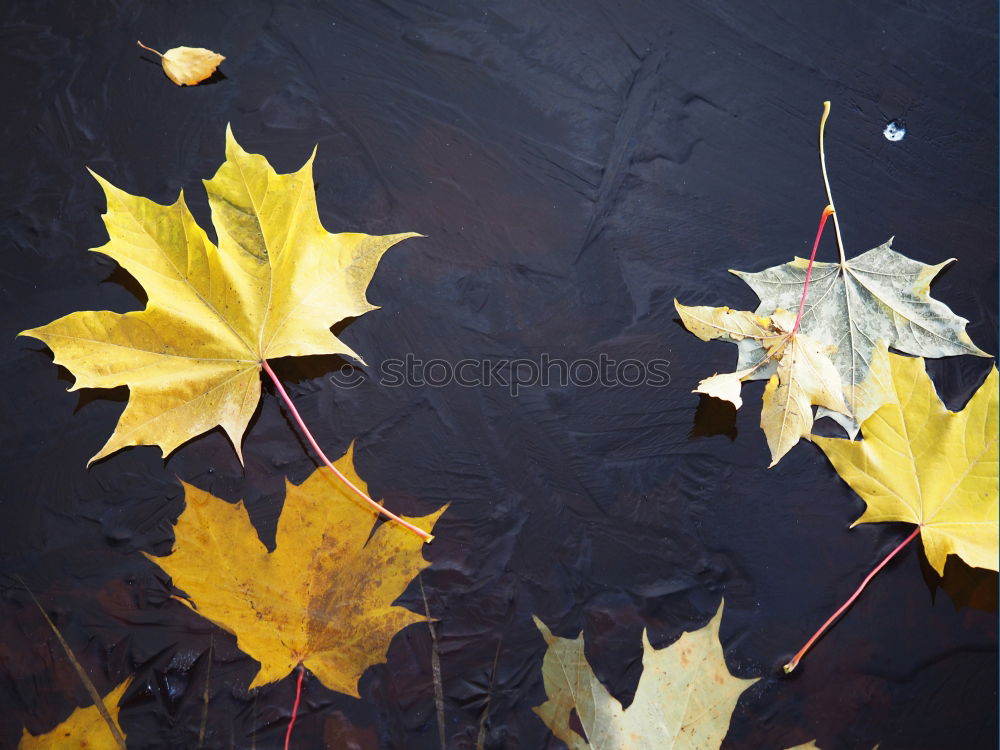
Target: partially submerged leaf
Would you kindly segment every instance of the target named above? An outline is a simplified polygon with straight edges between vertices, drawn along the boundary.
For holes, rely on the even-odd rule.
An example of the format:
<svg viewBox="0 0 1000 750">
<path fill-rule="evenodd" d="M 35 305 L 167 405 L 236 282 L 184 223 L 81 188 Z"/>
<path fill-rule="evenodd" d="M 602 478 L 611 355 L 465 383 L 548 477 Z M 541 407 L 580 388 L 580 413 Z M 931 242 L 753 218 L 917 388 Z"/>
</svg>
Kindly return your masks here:
<svg viewBox="0 0 1000 750">
<path fill-rule="evenodd" d="M 946 305 L 930 297 L 929 284 L 951 260 L 932 266 L 913 260 L 890 249 L 892 240 L 843 263 L 814 262 L 800 330 L 820 342 L 835 347 L 831 356 L 841 378 L 849 409 L 841 412 L 822 407 L 818 416 L 831 416 L 854 438 L 861 422 L 894 397 L 890 375 L 876 355 L 891 349 L 919 356 L 936 357 L 964 354 L 990 356 L 974 345 L 964 329 L 968 321 L 952 312 Z M 780 309 L 798 309 L 809 260 L 797 257 L 791 262 L 755 273 L 732 271 L 749 285 L 761 300 L 755 314 L 768 316 Z"/>
<path fill-rule="evenodd" d="M 703 340 L 721 339 L 735 342 L 740 352 L 736 372 L 715 375 L 700 382 L 695 392 L 727 400 L 738 408 L 742 405 L 740 382 L 767 376 L 769 380 L 763 395 L 761 422 L 771 453 L 773 466 L 803 437 L 809 437 L 813 423 L 813 404 L 841 413 L 847 412 L 839 376 L 830 358 L 831 348 L 800 332 L 793 332 L 795 316 L 784 310 L 778 310 L 769 316 L 760 316 L 750 312 L 704 306 L 688 307 L 674 301 L 685 327 Z"/>
<path fill-rule="evenodd" d="M 67 719 L 48 732 L 35 736 L 24 730 L 17 750 L 51 750 L 55 748 L 62 750 L 102 750 L 115 747 L 117 743 L 109 727 L 96 706 L 90 706 L 76 709 Z M 131 683 L 131 677 L 121 683 L 103 698 L 103 703 L 116 726 L 124 737 L 124 733 L 118 723 L 119 703 Z"/>
<path fill-rule="evenodd" d="M 942 575 L 948 554 L 958 554 L 969 566 L 998 570 L 998 375 L 995 367 L 961 412 L 950 412 L 938 397 L 925 370 L 923 359 L 889 355 L 892 397 L 862 424 L 863 441 L 814 437 L 841 476 L 867 502 L 867 509 L 856 523 L 899 521 L 917 524 L 928 560 L 937 572 Z"/>
<path fill-rule="evenodd" d="M 377 309 L 366 300 L 366 290 L 380 259 L 389 247 L 415 233 L 376 236 L 354 233 L 329 234 L 319 222 L 312 175 L 313 155 L 298 172 L 279 176 L 263 156 L 245 153 L 227 128 L 226 160 L 212 179 L 205 182 L 219 243 L 217 248 L 195 221 L 181 196 L 169 207 L 126 193 L 94 174 L 106 193 L 108 210 L 104 217 L 111 240 L 95 251 L 110 256 L 139 281 L 150 298 L 145 310 L 121 314 L 105 311 L 77 312 L 21 334 L 39 338 L 52 349 L 56 361 L 77 376 L 72 389 L 129 386 L 130 400 L 111 438 L 91 461 L 132 445 L 160 445 L 164 457 L 185 441 L 221 425 L 241 457 L 241 439 L 259 400 L 261 362 L 268 358 L 337 353 L 361 359 L 329 330 L 336 322 Z"/>
<path fill-rule="evenodd" d="M 242 503 L 231 504 L 185 483 L 186 507 L 175 527 L 176 540 L 171 555 L 149 558 L 170 575 L 175 586 L 191 598 L 181 600 L 204 617 L 237 636 L 238 647 L 261 664 L 251 689 L 285 678 L 300 662 L 330 689 L 358 697 L 357 682 L 367 667 L 383 661 L 391 639 L 402 627 L 427 618 L 392 603 L 427 564 L 422 557 L 423 540 L 395 523 L 383 523 L 372 533 L 377 514 L 344 486 L 329 469 L 319 468 L 301 485 L 286 483 L 286 496 L 278 525 L 274 552 L 269 552 L 259 538 Z M 351 450 L 335 464 L 356 486 L 368 490 L 354 470 Z M 445 508 L 417 520 L 429 531 Z"/>
<path fill-rule="evenodd" d="M 212 76 L 220 64 L 225 60 L 224 56 L 204 48 L 196 48 L 183 46 L 170 49 L 165 53 L 161 53 L 145 45 L 140 41 L 138 45 L 160 56 L 164 72 L 171 81 L 178 85 L 195 85 Z"/>
<path fill-rule="evenodd" d="M 726 665 L 719 638 L 722 605 L 706 627 L 683 635 L 673 644 L 659 651 L 653 648 L 643 632 L 643 669 L 633 702 L 626 710 L 608 692 L 593 673 L 585 658 L 583 634 L 572 640 L 555 637 L 536 616 L 535 622 L 548 645 L 542 668 L 548 701 L 533 709 L 555 735 L 572 750 L 635 750 L 641 748 L 655 748 L 659 750 L 702 750 L 719 747 L 728 730 L 732 713 L 739 697 L 756 680 L 733 677 Z M 587 737 L 582 737 L 571 725 L 571 716 L 574 710 Z"/>
</svg>

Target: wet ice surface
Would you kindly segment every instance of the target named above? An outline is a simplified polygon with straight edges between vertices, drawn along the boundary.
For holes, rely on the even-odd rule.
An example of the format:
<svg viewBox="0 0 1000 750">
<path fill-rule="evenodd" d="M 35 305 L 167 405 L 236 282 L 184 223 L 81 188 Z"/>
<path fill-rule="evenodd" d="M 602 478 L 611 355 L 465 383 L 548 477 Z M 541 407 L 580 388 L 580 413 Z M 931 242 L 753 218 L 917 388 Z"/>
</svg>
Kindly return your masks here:
<svg viewBox="0 0 1000 750">
<path fill-rule="evenodd" d="M 906 129 L 902 122 L 893 120 L 887 124 L 883 132 L 884 137 L 891 142 L 897 142 L 902 140 L 906 134 Z"/>
<path fill-rule="evenodd" d="M 678 326 L 672 300 L 753 310 L 758 300 L 727 268 L 758 271 L 807 253 L 825 194 L 817 166 L 816 135 L 823 98 L 834 101 L 827 132 L 827 161 L 851 256 L 885 242 L 925 263 L 960 258 L 935 284 L 934 295 L 970 321 L 969 334 L 982 349 L 996 352 L 996 57 L 992 3 L 953 3 L 939 18 L 900 4 L 842 3 L 836 11 L 806 3 L 576 3 L 560 8 L 526 0 L 481 5 L 404 2 L 149 4 L 5 3 L 4 101 L 21 114 L 0 124 L 8 141 L 2 223 L 8 260 L 2 273 L 5 496 L 0 504 L 0 556 L 39 596 L 102 689 L 135 674 L 120 719 L 138 747 L 197 747 L 206 683 L 210 699 L 206 747 L 280 748 L 294 687 L 291 680 L 247 696 L 253 665 L 229 636 L 170 598 L 167 581 L 140 553 L 167 554 L 182 503 L 178 477 L 234 502 L 242 497 L 265 543 L 272 544 L 286 477 L 300 483 L 315 467 L 269 387 L 243 444 L 245 469 L 217 430 L 183 447 L 164 465 L 156 448 L 130 449 L 85 469 L 123 409 L 123 393 L 66 393 L 70 380 L 41 345 L 12 336 L 77 309 L 134 310 L 142 304 L 111 263 L 86 249 L 104 244 L 103 198 L 86 165 L 129 191 L 169 204 L 181 188 L 198 219 L 212 232 L 202 187 L 222 161 L 226 122 L 247 149 L 267 156 L 280 172 L 297 169 L 319 143 L 315 168 L 320 216 L 331 231 L 421 232 L 382 260 L 368 296 L 380 308 L 344 326 L 339 335 L 372 365 L 411 354 L 426 361 L 531 357 L 668 359 L 669 387 L 527 388 L 515 399 L 503 388 L 336 387 L 329 379 L 343 361 L 313 357 L 274 363 L 327 453 L 338 456 L 355 439 L 357 468 L 375 496 L 405 515 L 423 516 L 447 502 L 422 580 L 438 630 L 449 748 L 474 748 L 486 705 L 485 748 L 556 749 L 531 707 L 542 703 L 542 644 L 532 613 L 565 638 L 584 630 L 593 668 L 618 699 L 629 700 L 639 678 L 642 628 L 657 647 L 708 621 L 725 595 L 722 636 L 730 666 L 740 677 L 764 677 L 739 703 L 726 748 L 788 747 L 815 739 L 824 750 L 939 750 L 961 736 L 964 750 L 996 747 L 995 580 L 952 565 L 941 588 L 915 546 L 892 562 L 787 681 L 776 670 L 907 532 L 901 524 L 850 526 L 863 507 L 814 446 L 803 442 L 771 471 L 759 423 L 760 384 L 746 385 L 742 410 L 712 408 L 690 392 L 699 380 L 736 363 L 731 347 L 701 342 Z M 344 714 L 350 741 L 366 747 L 438 750 L 428 628 L 415 624 L 394 640 L 385 662 L 364 674 L 360 701 L 331 693 L 309 677 L 293 744 L 322 748 L 331 715 Z M 85 697 L 29 599 L 3 577 L 0 747 L 15 746 L 22 726 L 49 729 Z M 134 45 L 141 36 L 219 50 L 225 78 L 208 87 L 176 88 Z M 981 382 L 988 360 L 954 358 L 928 364 L 952 409 Z M 914 112 L 922 132 L 903 148 L 884 148 L 884 112 Z M 416 585 L 401 604 L 424 611 Z M 883 50 L 882 28 L 896 29 L 892 48 Z"/>
</svg>

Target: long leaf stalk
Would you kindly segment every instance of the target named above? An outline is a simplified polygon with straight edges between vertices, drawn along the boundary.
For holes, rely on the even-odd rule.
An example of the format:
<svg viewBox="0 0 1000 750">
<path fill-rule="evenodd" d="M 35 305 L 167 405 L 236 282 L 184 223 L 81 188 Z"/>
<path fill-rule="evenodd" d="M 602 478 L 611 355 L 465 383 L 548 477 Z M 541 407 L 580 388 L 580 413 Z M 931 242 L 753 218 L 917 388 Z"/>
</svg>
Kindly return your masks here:
<svg viewBox="0 0 1000 750">
<path fill-rule="evenodd" d="M 834 622 L 849 608 L 878 572 L 883 568 L 905 547 L 920 534 L 921 527 L 917 526 L 915 530 L 886 556 L 865 578 L 852 595 L 848 598 L 844 604 L 833 613 L 783 668 L 785 674 L 791 673 L 797 666 L 806 653 Z"/>
<path fill-rule="evenodd" d="M 846 258 L 839 220 L 834 207 L 834 203 L 826 166 L 824 139 L 826 121 L 830 113 L 831 105 L 830 101 L 823 102 L 824 108 L 819 130 L 819 148 L 821 163 L 821 168 L 829 206 L 834 213 L 834 224 L 840 258 L 840 262 L 842 266 L 846 263 Z"/>
<path fill-rule="evenodd" d="M 283 386 L 265 358 L 261 362 L 262 367 L 271 379 L 281 397 L 284 401 L 297 424 L 316 454 L 329 469 L 360 498 L 370 506 L 378 513 L 390 520 L 402 526 L 418 536 L 427 544 L 433 540 L 433 535 L 421 529 L 388 510 L 374 500 L 366 493 L 358 487 L 333 464 L 320 447 Z"/>
<path fill-rule="evenodd" d="M 796 333 L 800 325 L 803 315 L 812 270 L 819 243 L 823 233 L 826 222 L 830 215 L 834 215 L 836 221 L 835 212 L 832 205 L 828 205 L 824 210 L 820 221 L 805 276 L 802 294 L 796 320 L 791 333 Z"/>
<path fill-rule="evenodd" d="M 305 669 L 303 664 L 300 661 L 296 668 L 297 673 L 296 689 L 294 701 L 291 714 L 284 741 L 284 750 L 289 750 L 293 726 L 296 720 L 301 698 L 302 688 Z"/>
<path fill-rule="evenodd" d="M 805 277 L 803 291 L 796 320 L 792 330 L 789 335 L 789 339 L 797 332 L 802 318 L 814 260 L 821 237 L 827 220 L 834 212 L 831 206 L 827 206 L 821 217 Z M 771 361 L 783 350 L 784 346 L 771 350 L 750 368 L 746 371 L 745 378 Z"/>
</svg>

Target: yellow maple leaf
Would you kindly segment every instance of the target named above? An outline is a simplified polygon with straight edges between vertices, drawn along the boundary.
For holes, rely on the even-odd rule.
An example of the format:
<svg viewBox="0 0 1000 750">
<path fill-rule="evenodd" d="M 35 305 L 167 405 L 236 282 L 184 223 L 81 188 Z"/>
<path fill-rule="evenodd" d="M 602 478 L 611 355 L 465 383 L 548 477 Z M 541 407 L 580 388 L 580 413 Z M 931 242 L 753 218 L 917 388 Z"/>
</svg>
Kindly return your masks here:
<svg viewBox="0 0 1000 750">
<path fill-rule="evenodd" d="M 941 575 L 948 554 L 958 554 L 969 566 L 998 570 L 998 375 L 995 367 L 961 412 L 950 412 L 937 396 L 922 359 L 889 354 L 894 401 L 882 406 L 862 424 L 863 441 L 814 437 L 841 476 L 867 502 L 867 509 L 855 523 L 899 521 L 917 524 L 929 563 Z"/>
<path fill-rule="evenodd" d="M 33 735 L 24 730 L 17 750 L 105 750 L 119 746 L 112 732 L 96 705 L 86 707 L 78 708 L 65 720 L 48 732 L 38 735 Z M 131 678 L 127 678 L 103 698 L 103 704 L 120 734 L 125 736 L 118 722 L 120 700 L 131 683 Z"/>
<path fill-rule="evenodd" d="M 164 54 L 140 42 L 136 43 L 141 47 L 160 56 L 164 72 L 171 81 L 178 85 L 195 85 L 210 77 L 221 63 L 225 60 L 224 56 L 204 48 L 195 48 L 183 46 L 170 49 Z"/>
<path fill-rule="evenodd" d="M 391 638 L 404 626 L 427 619 L 392 603 L 427 564 L 421 554 L 422 540 L 397 524 L 384 523 L 371 533 L 378 513 L 360 501 L 326 468 L 317 469 L 302 485 L 286 484 L 286 496 L 278 525 L 274 552 L 269 552 L 258 536 L 242 503 L 231 504 L 184 483 L 186 506 L 175 527 L 176 538 L 171 555 L 149 558 L 170 575 L 175 586 L 191 598 L 180 600 L 206 618 L 235 635 L 240 649 L 261 663 L 251 689 L 286 677 L 300 662 L 329 688 L 358 698 L 357 682 L 367 667 L 383 661 Z M 368 488 L 353 469 L 353 447 L 335 466 L 363 491 Z M 418 520 L 430 531 L 443 508 Z"/>
<path fill-rule="evenodd" d="M 168 207 L 120 190 L 95 174 L 107 195 L 108 209 L 104 217 L 111 241 L 96 250 L 114 259 L 142 284 L 150 299 L 144 310 L 122 314 L 106 311 L 74 312 L 47 325 L 22 332 L 48 344 L 57 361 L 77 377 L 72 389 L 129 386 L 130 399 L 111 438 L 90 462 L 130 445 L 160 445 L 164 457 L 183 442 L 221 425 L 242 459 L 240 441 L 259 400 L 261 363 L 270 358 L 322 354 L 358 355 L 330 332 L 332 324 L 374 309 L 364 293 L 385 250 L 414 233 L 377 236 L 355 233 L 330 234 L 320 224 L 312 176 L 313 155 L 297 173 L 277 174 L 263 156 L 245 153 L 227 127 L 226 161 L 205 185 L 219 242 L 216 247 L 194 220 L 182 195 Z"/>
<path fill-rule="evenodd" d="M 632 704 L 625 710 L 599 681 L 585 659 L 583 634 L 574 639 L 556 638 L 536 616 L 535 622 L 548 645 L 542 668 L 547 701 L 533 709 L 555 735 L 572 750 L 635 750 L 639 748 L 655 748 L 659 750 L 700 750 L 719 746 L 728 731 L 732 713 L 740 694 L 757 680 L 733 677 L 726 665 L 719 638 L 722 604 L 708 625 L 696 631 L 686 633 L 672 645 L 659 650 L 653 648 L 643 632 L 643 669 Z M 582 737 L 570 724 L 574 709 L 586 736 Z"/>
<path fill-rule="evenodd" d="M 760 425 L 766 435 L 774 466 L 801 438 L 810 436 L 814 419 L 812 404 L 844 414 L 848 412 L 839 375 L 830 357 L 831 348 L 800 332 L 794 331 L 795 315 L 785 310 L 777 310 L 769 316 L 760 316 L 747 311 L 733 310 L 727 307 L 685 306 L 675 300 L 675 306 L 686 328 L 704 341 L 719 339 L 735 342 L 740 353 L 736 371 L 714 375 L 701 381 L 694 391 L 732 402 L 739 409 L 742 404 L 740 392 L 742 381 L 768 378 L 763 397 Z"/>
</svg>

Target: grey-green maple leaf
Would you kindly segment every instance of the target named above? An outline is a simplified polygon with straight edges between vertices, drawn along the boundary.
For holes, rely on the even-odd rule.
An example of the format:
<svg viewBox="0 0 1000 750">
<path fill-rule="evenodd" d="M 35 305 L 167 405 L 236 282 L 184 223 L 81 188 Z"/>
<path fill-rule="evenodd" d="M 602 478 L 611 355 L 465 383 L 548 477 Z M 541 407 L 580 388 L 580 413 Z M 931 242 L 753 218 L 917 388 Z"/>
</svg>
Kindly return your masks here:
<svg viewBox="0 0 1000 750">
<path fill-rule="evenodd" d="M 854 438 L 861 422 L 894 398 L 887 357 L 875 355 L 891 349 L 916 356 L 933 357 L 966 354 L 989 357 L 974 344 L 964 329 L 969 322 L 929 295 L 929 284 L 954 258 L 932 266 L 911 259 L 891 249 L 891 240 L 843 263 L 814 263 L 800 331 L 821 342 L 837 348 L 830 356 L 841 377 L 851 415 L 839 414 L 821 406 L 817 416 L 831 416 Z M 800 302 L 808 261 L 797 257 L 790 262 L 755 273 L 732 271 L 749 285 L 761 300 L 756 315 L 770 315 L 779 309 L 796 309 Z M 739 371 L 763 359 L 763 349 L 751 339 L 740 343 Z M 774 366 L 758 369 L 749 379 L 767 379 L 773 374 Z"/>
</svg>

